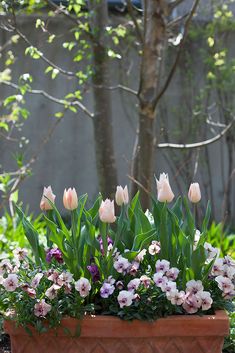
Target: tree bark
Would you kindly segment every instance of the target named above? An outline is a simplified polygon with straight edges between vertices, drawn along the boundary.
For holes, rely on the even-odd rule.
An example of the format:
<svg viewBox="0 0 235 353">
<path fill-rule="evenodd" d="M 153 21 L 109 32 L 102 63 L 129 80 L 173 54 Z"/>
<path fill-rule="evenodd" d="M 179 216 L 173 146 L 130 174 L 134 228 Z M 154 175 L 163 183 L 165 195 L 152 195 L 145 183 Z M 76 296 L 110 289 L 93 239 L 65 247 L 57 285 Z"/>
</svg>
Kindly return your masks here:
<svg viewBox="0 0 235 353">
<path fill-rule="evenodd" d="M 166 0 L 145 0 L 144 17 L 144 39 L 140 75 L 140 82 L 138 95 L 139 101 L 139 129 L 138 152 L 136 156 L 135 164 L 138 168 L 134 168 L 137 172 L 134 178 L 144 187 L 145 191 L 141 188 L 140 193 L 143 208 L 146 209 L 149 207 L 149 195 L 146 190 L 151 191 L 153 177 L 154 151 L 156 142 L 155 133 L 155 124 L 156 118 L 155 105 L 155 101 L 159 87 L 160 72 L 161 60 L 163 53 L 164 44 L 166 36 L 166 29 L 165 18 L 168 9 Z"/>
<path fill-rule="evenodd" d="M 114 151 L 112 117 L 111 94 L 109 90 L 102 88 L 105 86 L 109 86 L 109 59 L 106 50 L 106 39 L 105 32 L 108 22 L 108 13 L 107 2 L 104 0 L 89 0 L 89 7 L 91 15 L 91 27 L 93 35 L 95 39 L 91 43 L 93 51 L 93 66 L 94 72 L 92 76 L 94 104 L 94 108 L 95 112 L 94 117 L 94 134 L 97 170 L 99 182 L 99 187 L 103 197 L 113 197 L 114 195 L 117 183 L 117 172 Z"/>
</svg>

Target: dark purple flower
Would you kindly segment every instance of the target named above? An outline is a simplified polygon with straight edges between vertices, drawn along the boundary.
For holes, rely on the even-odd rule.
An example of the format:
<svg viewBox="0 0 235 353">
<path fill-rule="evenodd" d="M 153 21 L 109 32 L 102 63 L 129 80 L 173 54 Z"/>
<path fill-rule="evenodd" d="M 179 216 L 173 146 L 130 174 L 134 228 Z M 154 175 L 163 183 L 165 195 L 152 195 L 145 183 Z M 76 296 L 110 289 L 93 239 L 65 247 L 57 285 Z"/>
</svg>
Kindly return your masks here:
<svg viewBox="0 0 235 353">
<path fill-rule="evenodd" d="M 92 277 L 92 281 L 95 282 L 97 282 L 100 278 L 99 270 L 98 269 L 97 265 L 93 264 L 89 265 L 88 264 L 87 268 L 90 273 Z"/>
<path fill-rule="evenodd" d="M 97 238 L 97 239 L 99 242 L 100 246 L 100 250 L 103 256 L 104 256 L 104 252 L 103 241 L 101 236 L 100 234 Z M 113 241 L 111 237 L 107 236 L 107 240 L 108 246 L 111 245 L 113 245 Z"/>
<path fill-rule="evenodd" d="M 59 248 L 54 248 L 47 250 L 46 255 L 46 260 L 49 264 L 51 262 L 53 258 L 59 263 L 63 263 L 63 260 L 62 253 Z"/>
</svg>

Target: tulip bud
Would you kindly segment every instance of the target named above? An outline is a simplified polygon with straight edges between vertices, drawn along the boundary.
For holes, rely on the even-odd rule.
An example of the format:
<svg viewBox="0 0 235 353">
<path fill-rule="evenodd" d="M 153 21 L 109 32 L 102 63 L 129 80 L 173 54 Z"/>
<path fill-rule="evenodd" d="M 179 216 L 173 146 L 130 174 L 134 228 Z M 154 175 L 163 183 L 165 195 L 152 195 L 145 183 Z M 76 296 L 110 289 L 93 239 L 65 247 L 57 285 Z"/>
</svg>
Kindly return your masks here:
<svg viewBox="0 0 235 353">
<path fill-rule="evenodd" d="M 115 215 L 114 205 L 114 201 L 112 201 L 108 199 L 105 199 L 107 200 L 101 202 L 101 205 L 99 209 L 99 216 L 101 221 L 105 223 L 111 223 L 115 222 L 116 218 Z"/>
<path fill-rule="evenodd" d="M 163 202 L 168 202 L 168 203 L 172 201 L 174 197 L 174 193 L 173 193 L 169 183 L 168 174 L 162 173 L 163 174 L 160 174 L 159 182 L 156 178 L 158 197 L 158 201 Z"/>
<path fill-rule="evenodd" d="M 199 183 L 192 183 L 190 186 L 188 193 L 188 197 L 191 202 L 194 203 L 198 203 L 201 199 L 201 193 Z"/>
<path fill-rule="evenodd" d="M 117 186 L 116 194 L 115 195 L 115 199 L 118 206 L 121 206 L 123 204 L 128 204 L 129 200 L 128 189 L 126 185 L 124 189 L 120 186 Z"/>
<path fill-rule="evenodd" d="M 67 191 L 65 188 L 63 198 L 63 203 L 65 208 L 71 211 L 76 209 L 78 206 L 78 199 L 77 194 L 75 188 L 69 188 Z"/>
<path fill-rule="evenodd" d="M 54 205 L 55 197 L 57 197 L 53 194 L 51 186 L 47 186 L 49 187 L 44 187 L 43 192 L 42 198 L 40 203 L 40 207 L 42 211 L 45 211 L 53 209 L 53 208 L 50 204 L 48 200 L 50 200 Z"/>
</svg>

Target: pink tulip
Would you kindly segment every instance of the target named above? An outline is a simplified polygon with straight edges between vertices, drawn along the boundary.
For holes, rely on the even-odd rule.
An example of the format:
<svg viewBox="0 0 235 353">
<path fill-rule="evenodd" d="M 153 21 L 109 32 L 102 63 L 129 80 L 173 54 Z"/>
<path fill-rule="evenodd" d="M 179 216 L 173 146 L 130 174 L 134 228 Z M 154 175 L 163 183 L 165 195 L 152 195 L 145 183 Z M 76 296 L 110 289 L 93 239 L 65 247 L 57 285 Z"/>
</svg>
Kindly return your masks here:
<svg viewBox="0 0 235 353">
<path fill-rule="evenodd" d="M 78 206 L 78 199 L 77 194 L 75 188 L 69 188 L 67 191 L 65 188 L 63 198 L 63 203 L 65 208 L 71 211 L 76 209 Z"/>
<path fill-rule="evenodd" d="M 156 178 L 158 197 L 158 201 L 163 202 L 168 202 L 168 203 L 172 201 L 174 197 L 174 193 L 173 193 L 169 183 L 168 174 L 163 173 L 159 175 L 161 176 L 160 177 L 158 181 Z"/>
<path fill-rule="evenodd" d="M 115 215 L 114 205 L 114 201 L 112 201 L 108 199 L 105 199 L 107 200 L 101 202 L 101 205 L 99 209 L 99 216 L 101 221 L 105 223 L 111 223 L 115 222 L 116 218 Z"/>
<path fill-rule="evenodd" d="M 40 207 L 42 211 L 45 211 L 53 209 L 53 208 L 50 204 L 48 200 L 50 200 L 54 205 L 55 197 L 57 197 L 53 194 L 51 186 L 47 186 L 49 187 L 44 187 L 42 198 L 40 203 Z"/>
<path fill-rule="evenodd" d="M 120 206 L 124 204 L 128 204 L 129 200 L 129 198 L 128 189 L 126 185 L 124 189 L 120 186 L 117 186 L 117 190 L 115 195 L 115 199 L 118 206 Z"/>
<path fill-rule="evenodd" d="M 198 203 L 201 199 L 201 193 L 199 183 L 192 183 L 190 186 L 188 193 L 188 197 L 191 202 L 194 203 Z"/>
</svg>

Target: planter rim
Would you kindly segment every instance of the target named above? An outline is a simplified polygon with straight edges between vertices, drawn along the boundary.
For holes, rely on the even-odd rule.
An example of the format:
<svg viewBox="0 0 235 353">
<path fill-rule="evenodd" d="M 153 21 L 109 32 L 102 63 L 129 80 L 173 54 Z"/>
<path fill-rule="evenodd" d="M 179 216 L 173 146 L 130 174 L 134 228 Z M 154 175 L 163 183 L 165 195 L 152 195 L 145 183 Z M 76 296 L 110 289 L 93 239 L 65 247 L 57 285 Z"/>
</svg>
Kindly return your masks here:
<svg viewBox="0 0 235 353">
<path fill-rule="evenodd" d="M 68 331 L 66 334 L 65 329 L 70 332 L 72 336 L 76 336 L 78 325 L 81 325 L 81 332 L 80 337 L 95 337 L 100 338 L 127 337 L 161 337 L 165 336 L 172 337 L 181 336 L 179 337 L 206 336 L 225 336 L 229 334 L 229 320 L 225 311 L 219 310 L 213 315 L 206 315 L 202 316 L 196 315 L 179 315 L 169 316 L 165 318 L 161 318 L 153 322 L 135 320 L 131 321 L 124 321 L 117 317 L 100 315 L 94 316 L 86 316 L 80 320 L 73 318 L 62 318 L 60 327 L 53 329 L 51 329 L 41 335 L 55 335 L 68 336 Z M 16 327 L 14 320 L 4 320 L 4 328 L 5 332 L 13 336 L 22 335 L 29 335 L 22 326 Z M 34 327 L 28 326 L 33 334 L 39 334 Z"/>
</svg>

